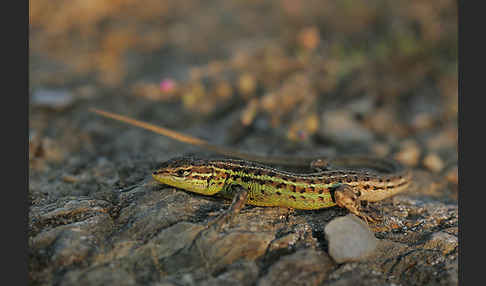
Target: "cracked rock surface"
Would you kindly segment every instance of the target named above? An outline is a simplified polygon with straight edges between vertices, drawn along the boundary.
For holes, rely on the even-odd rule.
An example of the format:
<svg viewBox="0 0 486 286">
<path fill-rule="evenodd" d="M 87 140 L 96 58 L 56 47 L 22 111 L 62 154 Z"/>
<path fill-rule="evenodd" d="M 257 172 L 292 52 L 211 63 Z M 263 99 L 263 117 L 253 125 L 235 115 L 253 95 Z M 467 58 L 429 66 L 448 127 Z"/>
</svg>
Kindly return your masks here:
<svg viewBox="0 0 486 286">
<path fill-rule="evenodd" d="M 76 130 L 85 135 L 86 142 L 71 146 L 73 153 L 60 164 L 52 161 L 42 168 L 31 167 L 30 176 L 29 239 L 29 275 L 33 284 L 80 285 L 142 285 L 275 285 L 380 285 L 453 285 L 457 284 L 458 250 L 458 209 L 449 184 L 441 183 L 441 178 L 426 171 L 414 170 L 414 186 L 408 191 L 386 200 L 371 204 L 367 209 L 383 219 L 379 223 L 367 225 L 346 215 L 348 211 L 336 207 L 314 211 L 291 210 L 282 208 L 246 206 L 230 224 L 219 230 L 206 227 L 209 223 L 228 208 L 229 201 L 190 193 L 155 183 L 151 178 L 151 171 L 160 162 L 193 148 L 140 130 L 104 120 L 86 112 L 86 105 L 81 105 L 72 112 L 78 117 L 71 122 Z M 68 120 L 73 114 L 56 114 L 49 124 L 55 129 L 59 121 Z M 355 253 L 346 242 L 355 246 L 365 245 L 366 251 Z M 39 110 L 32 113 L 33 119 L 46 111 Z M 72 132 L 58 128 L 58 132 Z M 215 133 L 225 131 L 220 127 Z M 63 145 L 62 139 L 56 144 Z M 135 141 L 131 145 L 126 140 Z"/>
<path fill-rule="evenodd" d="M 156 286 L 229 285 L 383 285 L 458 285 L 458 202 L 459 190 L 457 142 L 458 136 L 457 1 L 443 0 L 415 1 L 370 1 L 274 0 L 240 1 L 157 0 L 135 1 L 38 0 L 29 2 L 29 107 L 28 271 L 29 285 L 152 285 Z M 97 108 L 143 120 L 251 154 L 314 157 L 365 155 L 393 158 L 412 169 L 413 183 L 407 191 L 379 202 L 361 205 L 377 223 L 363 224 L 338 207 L 309 211 L 272 207 L 245 206 L 231 222 L 217 229 L 209 225 L 228 209 L 231 202 L 157 184 L 150 175 L 163 162 L 190 152 L 204 158 L 215 154 L 91 113 L 89 108 Z"/>
</svg>

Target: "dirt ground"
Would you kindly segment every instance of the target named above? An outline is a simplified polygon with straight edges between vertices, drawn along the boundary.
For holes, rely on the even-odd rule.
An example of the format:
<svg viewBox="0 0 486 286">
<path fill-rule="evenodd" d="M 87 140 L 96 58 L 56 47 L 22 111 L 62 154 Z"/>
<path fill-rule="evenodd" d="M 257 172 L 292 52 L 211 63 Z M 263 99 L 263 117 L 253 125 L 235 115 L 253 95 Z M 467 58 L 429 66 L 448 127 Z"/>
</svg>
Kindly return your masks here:
<svg viewBox="0 0 486 286">
<path fill-rule="evenodd" d="M 85 1 L 40 0 L 30 3 L 29 66 L 29 277 L 31 285 L 229 285 L 458 285 L 457 44 L 457 10 L 455 1 L 289 1 Z M 362 154 L 393 158 L 412 169 L 414 183 L 408 191 L 370 206 L 384 221 L 368 226 L 379 242 L 372 256 L 338 264 L 329 253 L 329 243 L 324 230 L 329 222 L 348 213 L 337 207 L 314 211 L 306 211 L 246 206 L 230 225 L 219 231 L 205 227 L 228 207 L 229 202 L 156 184 L 150 175 L 159 163 L 186 153 L 212 155 L 207 151 L 89 113 L 92 107 L 127 115 L 251 153 L 265 155 L 326 156 Z"/>
</svg>

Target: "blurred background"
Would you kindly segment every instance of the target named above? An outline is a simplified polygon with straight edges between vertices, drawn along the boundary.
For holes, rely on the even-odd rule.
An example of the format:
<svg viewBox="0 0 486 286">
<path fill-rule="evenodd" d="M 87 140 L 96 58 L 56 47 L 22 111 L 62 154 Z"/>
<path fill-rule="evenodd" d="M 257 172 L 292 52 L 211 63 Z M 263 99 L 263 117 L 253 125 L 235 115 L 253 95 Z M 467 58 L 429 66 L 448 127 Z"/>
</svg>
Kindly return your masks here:
<svg viewBox="0 0 486 286">
<path fill-rule="evenodd" d="M 312 0 L 185 0 L 179 1 L 157 0 L 29 0 L 29 278 L 33 285 L 86 285 L 146 283 L 177 277 L 183 262 L 196 263 L 198 259 L 172 258 L 163 253 L 187 240 L 174 225 L 181 222 L 198 227 L 225 208 L 221 202 L 152 184 L 150 173 L 161 162 L 188 152 L 197 153 L 201 150 L 131 126 L 103 118 L 88 111 L 93 107 L 133 117 L 254 154 L 324 156 L 362 154 L 391 157 L 412 168 L 418 192 L 410 192 L 400 200 L 383 202 L 378 209 L 389 224 L 374 230 L 382 238 L 400 242 L 400 250 L 384 251 L 383 259 L 360 264 L 360 272 L 338 272 L 335 285 L 353 284 L 457 285 L 457 207 L 458 185 L 457 158 L 458 63 L 457 0 L 338 1 Z M 277 208 L 252 208 L 246 214 L 249 219 L 237 223 L 266 249 L 271 249 L 261 237 L 266 232 L 282 245 L 252 268 L 233 267 L 246 282 L 257 284 L 251 273 L 265 273 L 275 260 L 292 249 L 312 248 L 328 252 L 323 227 L 332 217 L 345 215 L 347 211 L 338 208 L 282 217 Z M 299 278 L 307 264 L 298 259 L 283 273 Z M 251 246 L 256 242 L 241 243 L 238 235 L 234 243 L 217 238 L 233 248 Z M 207 285 L 214 285 L 210 272 L 204 269 Z M 169 229 L 175 233 L 164 240 L 158 237 Z M 320 263 L 310 271 L 324 275 Z M 218 262 L 227 260 L 215 256 Z"/>
<path fill-rule="evenodd" d="M 53 129 L 60 118 L 80 124 L 87 116 L 87 107 L 96 107 L 166 124 L 172 127 L 190 126 L 192 122 L 210 122 L 213 127 L 229 121 L 225 130 L 232 134 L 225 142 L 237 142 L 252 130 L 270 132 L 289 142 L 312 142 L 336 147 L 337 151 L 361 150 L 382 156 L 393 155 L 406 164 L 441 171 L 448 165 L 457 161 L 457 108 L 458 103 L 457 68 L 457 3 L 449 0 L 413 1 L 355 1 L 289 0 L 207 1 L 61 0 L 30 0 L 29 62 L 31 154 L 40 147 L 39 138 L 60 138 Z M 199 134 L 218 142 L 219 135 L 206 131 Z M 63 137 L 82 137 L 84 133 L 79 130 Z"/>
</svg>

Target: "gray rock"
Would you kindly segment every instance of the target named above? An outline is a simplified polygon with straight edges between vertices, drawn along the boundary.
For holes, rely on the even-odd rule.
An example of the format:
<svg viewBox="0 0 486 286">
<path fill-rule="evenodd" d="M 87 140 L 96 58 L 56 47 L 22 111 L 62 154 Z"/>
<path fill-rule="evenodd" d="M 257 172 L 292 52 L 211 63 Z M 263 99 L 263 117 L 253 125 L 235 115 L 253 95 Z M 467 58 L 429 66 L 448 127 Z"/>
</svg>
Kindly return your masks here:
<svg viewBox="0 0 486 286">
<path fill-rule="evenodd" d="M 46 107 L 56 109 L 62 109 L 72 105 L 74 101 L 74 97 L 70 91 L 64 90 L 53 90 L 41 89 L 33 93 L 31 100 L 31 104 L 41 107 Z"/>
<path fill-rule="evenodd" d="M 326 239 L 329 241 L 329 255 L 338 263 L 353 261 L 359 261 L 364 259 L 371 255 L 378 245 L 378 241 L 365 223 L 354 215 L 347 215 L 347 216 L 334 219 L 326 225 L 325 230 Z"/>
<path fill-rule="evenodd" d="M 336 111 L 326 111 L 322 116 L 322 126 L 319 131 L 320 134 L 334 141 L 346 143 L 351 142 L 356 142 L 369 141 L 373 139 L 373 134 L 356 120 L 354 118 L 352 112 L 346 110 L 342 110 Z"/>
<path fill-rule="evenodd" d="M 453 251 L 458 245 L 458 239 L 457 237 L 447 233 L 441 231 L 431 235 L 430 239 L 425 243 L 423 247 L 426 249 L 432 249 L 439 250 L 443 252 L 443 254 L 447 254 Z"/>
<path fill-rule="evenodd" d="M 296 252 L 296 253 L 282 257 L 281 259 L 271 266 L 267 274 L 259 280 L 257 285 L 261 286 L 274 285 L 318 285 L 327 278 L 328 273 L 331 271 L 334 265 L 328 255 L 322 252 L 310 249 L 304 249 Z"/>
</svg>

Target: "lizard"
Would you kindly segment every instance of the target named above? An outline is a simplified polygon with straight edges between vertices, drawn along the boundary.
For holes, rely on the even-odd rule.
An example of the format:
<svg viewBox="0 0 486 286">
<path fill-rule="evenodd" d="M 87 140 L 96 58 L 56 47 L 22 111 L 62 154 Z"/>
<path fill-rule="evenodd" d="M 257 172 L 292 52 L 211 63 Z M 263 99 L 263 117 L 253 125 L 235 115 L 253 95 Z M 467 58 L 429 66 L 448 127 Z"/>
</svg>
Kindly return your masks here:
<svg viewBox="0 0 486 286">
<path fill-rule="evenodd" d="M 233 201 L 229 212 L 219 220 L 226 220 L 239 212 L 245 204 L 260 206 L 275 206 L 306 210 L 313 210 L 339 206 L 363 219 L 367 223 L 376 221 L 361 211 L 361 203 L 381 201 L 407 189 L 411 183 L 411 171 L 394 160 L 368 156 L 345 156 L 333 158 L 296 158 L 284 156 L 263 156 L 240 152 L 234 149 L 212 144 L 205 140 L 132 118 L 91 107 L 90 111 L 102 116 L 142 128 L 187 144 L 195 145 L 222 155 L 240 159 L 205 159 L 185 156 L 171 159 L 163 163 L 151 174 L 157 182 L 191 192 L 210 196 L 218 194 Z M 311 168 L 314 172 L 300 172 L 286 171 L 270 166 L 270 164 L 298 167 L 306 166 Z"/>
</svg>

